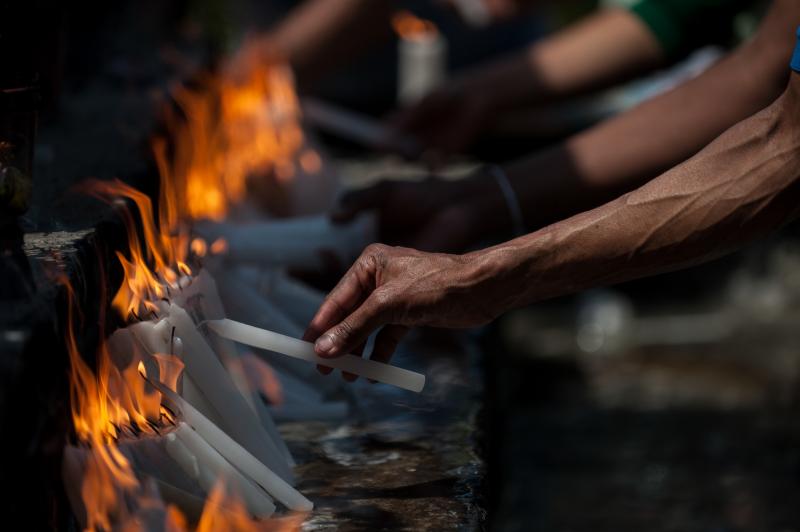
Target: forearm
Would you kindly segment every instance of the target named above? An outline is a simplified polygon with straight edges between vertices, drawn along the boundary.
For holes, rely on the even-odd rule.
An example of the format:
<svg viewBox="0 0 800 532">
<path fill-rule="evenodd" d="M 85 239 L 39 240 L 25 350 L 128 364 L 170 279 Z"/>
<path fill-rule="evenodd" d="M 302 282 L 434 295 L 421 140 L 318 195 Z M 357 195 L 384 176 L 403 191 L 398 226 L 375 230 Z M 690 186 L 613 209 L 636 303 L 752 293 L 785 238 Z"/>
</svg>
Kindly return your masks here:
<svg viewBox="0 0 800 532">
<path fill-rule="evenodd" d="M 663 61 L 663 55 L 659 45 L 646 26 L 635 16 L 623 9 L 606 9 L 598 12 L 564 30 L 543 39 L 517 54 L 473 69 L 455 80 L 455 88 L 484 95 L 489 101 L 490 107 L 497 110 L 511 108 L 521 104 L 538 103 L 564 98 L 619 82 L 655 67 Z"/>
<path fill-rule="evenodd" d="M 687 159 L 732 125 L 762 109 L 778 96 L 786 81 L 787 66 L 793 45 L 794 26 L 800 21 L 800 3 L 779 0 L 762 25 L 762 29 L 757 36 L 703 75 L 673 90 L 569 139 L 565 143 L 509 165 L 506 170 L 519 198 L 527 228 L 534 229 L 599 205 L 642 184 L 665 170 Z M 501 197 L 487 195 L 476 201 L 475 209 L 487 215 L 504 209 Z M 487 231 L 501 232 L 508 229 L 506 217 L 495 216 L 495 227 L 485 226 Z"/>
<path fill-rule="evenodd" d="M 369 44 L 391 36 L 389 21 L 393 8 L 393 3 L 383 0 L 307 0 L 290 14 L 271 32 L 270 41 L 283 53 L 298 72 L 299 78 L 306 83 L 320 77 L 346 60 L 351 59 L 361 50 L 369 49 Z"/>
<path fill-rule="evenodd" d="M 618 282 L 674 269 L 717 257 L 796 218 L 800 206 L 800 135 L 790 122 L 800 119 L 798 97 L 785 94 L 772 106 L 732 128 L 690 160 L 657 178 L 641 188 L 607 204 L 526 236 L 472 255 L 477 275 L 485 277 L 485 292 L 498 295 L 495 315 L 516 306 L 594 286 Z"/>
</svg>

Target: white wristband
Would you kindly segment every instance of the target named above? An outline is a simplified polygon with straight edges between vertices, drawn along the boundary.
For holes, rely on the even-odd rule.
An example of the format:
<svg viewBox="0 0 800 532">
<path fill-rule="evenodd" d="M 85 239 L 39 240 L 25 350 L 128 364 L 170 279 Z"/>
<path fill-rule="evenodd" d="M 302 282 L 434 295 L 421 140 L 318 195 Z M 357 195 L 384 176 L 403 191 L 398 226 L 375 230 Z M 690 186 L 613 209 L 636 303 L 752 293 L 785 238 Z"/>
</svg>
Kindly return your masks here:
<svg viewBox="0 0 800 532">
<path fill-rule="evenodd" d="M 498 165 L 490 165 L 488 168 L 489 173 L 494 177 L 503 196 L 511 218 L 514 239 L 526 233 L 520 202 L 509 180 L 505 171 Z"/>
</svg>

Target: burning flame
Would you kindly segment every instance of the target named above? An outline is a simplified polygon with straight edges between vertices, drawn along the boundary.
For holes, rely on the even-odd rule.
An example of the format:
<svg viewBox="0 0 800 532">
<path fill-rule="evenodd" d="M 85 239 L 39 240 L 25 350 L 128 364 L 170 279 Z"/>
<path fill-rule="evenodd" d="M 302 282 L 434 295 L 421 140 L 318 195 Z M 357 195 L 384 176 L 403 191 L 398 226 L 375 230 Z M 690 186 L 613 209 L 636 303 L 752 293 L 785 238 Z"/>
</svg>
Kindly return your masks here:
<svg viewBox="0 0 800 532">
<path fill-rule="evenodd" d="M 431 21 L 419 18 L 407 10 L 403 10 L 396 13 L 392 18 L 392 25 L 395 31 L 402 39 L 415 40 L 423 40 L 428 39 L 438 34 L 438 30 L 435 24 Z"/>
<path fill-rule="evenodd" d="M 221 477 L 215 484 L 208 497 L 196 530 L 200 532 L 234 532 L 256 530 L 255 523 L 248 513 L 243 501 L 238 495 L 229 491 L 223 479 Z"/>
<path fill-rule="evenodd" d="M 120 252 L 116 253 L 123 269 L 124 280 L 112 302 L 113 307 L 125 318 L 138 315 L 145 310 L 153 310 L 152 302 L 167 297 L 170 285 L 174 288 L 179 278 L 178 272 L 184 275 L 191 275 L 191 270 L 186 263 L 189 238 L 187 229 L 171 219 L 172 203 L 167 195 L 162 200 L 157 225 L 151 200 L 147 195 L 118 180 L 110 181 L 90 180 L 83 186 L 88 193 L 111 204 L 124 199 L 131 200 L 137 208 L 144 238 L 144 247 L 140 241 L 136 223 L 132 214 L 123 203 L 120 209 L 124 219 L 129 243 L 129 258 Z"/>
<path fill-rule="evenodd" d="M 244 199 L 247 189 L 247 179 L 253 175 L 265 175 L 271 172 L 280 180 L 290 179 L 295 173 L 295 156 L 303 145 L 304 137 L 300 124 L 300 108 L 289 66 L 277 63 L 267 65 L 254 63 L 245 82 L 231 80 L 223 77 L 208 79 L 204 91 L 181 88 L 174 91 L 173 96 L 182 113 L 167 112 L 166 117 L 171 147 L 168 158 L 167 142 L 161 138 L 154 143 L 154 150 L 162 181 L 170 184 L 169 191 L 176 198 L 175 209 L 181 215 L 189 219 L 223 220 L 230 207 Z"/>
<path fill-rule="evenodd" d="M 197 532 L 246 532 L 251 531 L 274 532 L 299 531 L 306 516 L 304 513 L 293 513 L 281 518 L 273 518 L 261 521 L 254 520 L 249 516 L 244 503 L 237 493 L 230 490 L 223 479 L 219 479 L 215 484 L 207 500 L 196 529 Z"/>
<path fill-rule="evenodd" d="M 271 173 L 278 182 L 292 179 L 298 167 L 311 174 L 322 168 L 319 154 L 311 150 L 300 152 L 304 142 L 299 107 L 290 70 L 282 65 L 254 66 L 248 81 L 240 83 L 222 78 L 209 79 L 203 91 L 178 88 L 173 95 L 182 112 L 180 119 L 175 112 L 167 116 L 169 139 L 154 139 L 153 148 L 161 179 L 157 213 L 148 196 L 120 181 L 90 181 L 85 190 L 108 203 L 120 204 L 129 242 L 127 253 L 117 253 L 125 277 L 111 303 L 124 319 L 158 311 L 156 303 L 178 287 L 182 276 L 191 276 L 190 259 L 225 253 L 229 243 L 221 237 L 210 244 L 199 238 L 192 239 L 187 224 L 196 219 L 221 220 L 245 195 L 250 175 Z M 138 353 L 123 369 L 116 366 L 105 342 L 100 346 L 94 372 L 82 359 L 75 336 L 75 302 L 71 287 L 65 282 L 69 296 L 67 342 L 71 371 L 70 392 L 73 421 L 78 442 L 88 451 L 80 493 L 86 510 L 86 526 L 88 530 L 137 529 L 133 501 L 141 507 L 154 503 L 117 444 L 122 437 L 157 434 L 159 427 L 176 423 L 171 412 L 161 405 L 161 395 L 147 383 L 148 366 Z M 253 521 L 241 500 L 221 483 L 210 493 L 197 529 L 202 531 L 231 530 L 298 529 L 303 516 L 266 522 Z M 170 354 L 154 354 L 151 358 L 158 366 L 159 380 L 175 391 L 184 363 Z M 165 507 L 165 530 L 188 530 L 186 517 L 174 506 Z M 275 381 L 270 399 L 280 400 L 279 387 Z M 125 200 L 135 205 L 137 220 Z"/>
<path fill-rule="evenodd" d="M 140 374 L 144 367 L 140 357 L 138 364 L 131 363 L 121 371 L 113 362 L 105 342 L 101 343 L 97 355 L 97 366 L 95 372 L 88 366 L 80 352 L 75 334 L 76 326 L 76 303 L 74 291 L 69 283 L 63 276 L 60 280 L 67 293 L 67 314 L 66 343 L 70 364 L 70 395 L 72 419 L 77 439 L 87 451 L 81 488 L 81 496 L 86 509 L 86 527 L 90 530 L 111 530 L 113 520 L 125 515 L 125 505 L 120 501 L 127 494 L 136 494 L 140 489 L 140 484 L 125 455 L 120 451 L 117 442 L 124 432 L 155 434 L 159 425 L 172 423 L 170 417 L 163 418 L 160 394 L 149 387 Z"/>
</svg>

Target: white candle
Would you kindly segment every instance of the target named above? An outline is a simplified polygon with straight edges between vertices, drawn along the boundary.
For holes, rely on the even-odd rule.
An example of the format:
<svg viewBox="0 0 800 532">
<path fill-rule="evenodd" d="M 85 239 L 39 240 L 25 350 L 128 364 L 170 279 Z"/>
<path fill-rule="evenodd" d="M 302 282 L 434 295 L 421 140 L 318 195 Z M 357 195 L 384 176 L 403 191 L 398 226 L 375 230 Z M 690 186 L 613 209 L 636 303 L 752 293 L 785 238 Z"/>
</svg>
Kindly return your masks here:
<svg viewBox="0 0 800 532">
<path fill-rule="evenodd" d="M 370 117 L 312 98 L 303 98 L 303 117 L 318 128 L 340 135 L 343 138 L 373 148 L 390 149 L 404 155 L 411 155 L 419 153 L 420 149 L 419 143 L 414 139 L 389 128 L 382 123 Z"/>
<path fill-rule="evenodd" d="M 285 272 L 277 268 L 269 268 L 261 269 L 243 266 L 236 269 L 233 275 L 247 285 L 257 288 L 258 293 L 276 306 L 295 323 L 305 327 L 312 319 L 324 300 L 325 294 L 292 278 Z M 212 319 L 222 318 L 228 316 L 219 316 Z"/>
<path fill-rule="evenodd" d="M 229 248 L 225 259 L 268 265 L 301 268 L 309 270 L 321 270 L 326 266 L 320 251 L 330 251 L 342 264 L 347 265 L 355 259 L 365 247 L 376 240 L 376 224 L 374 215 L 366 214 L 358 217 L 351 222 L 342 224 L 335 224 L 325 215 L 313 216 L 246 224 L 216 223 L 207 222 L 194 226 L 197 232 L 209 239 L 222 236 L 227 240 Z"/>
<path fill-rule="evenodd" d="M 321 358 L 314 352 L 314 344 L 228 319 L 223 320 L 213 320 L 206 322 L 207 326 L 219 335 L 241 343 L 268 350 L 313 363 L 337 369 L 380 382 L 416 392 L 422 391 L 425 383 L 425 375 L 348 354 L 334 358 Z"/>
<path fill-rule="evenodd" d="M 447 44 L 444 38 L 438 31 L 433 30 L 422 33 L 401 37 L 398 44 L 398 101 L 405 106 L 414 103 L 439 86 L 446 76 Z"/>
<path fill-rule="evenodd" d="M 166 448 L 171 457 L 180 465 L 185 468 L 186 473 L 194 478 L 206 492 L 210 493 L 220 478 L 224 479 L 243 500 L 249 512 L 258 517 L 269 517 L 275 512 L 275 506 L 266 492 L 249 480 L 237 470 L 216 450 L 211 446 L 194 430 L 184 422 L 180 422 L 175 430 L 166 436 Z"/>
<path fill-rule="evenodd" d="M 259 397 L 248 386 L 241 367 L 241 362 L 237 348 L 231 341 L 215 335 L 211 338 L 206 338 L 226 369 L 233 383 L 261 422 L 262 426 L 276 446 L 287 463 L 291 466 L 295 463 L 288 448 L 279 433 L 269 413 L 264 407 Z M 186 287 L 172 302 L 185 309 L 190 305 L 191 315 L 198 321 L 209 319 L 220 319 L 225 317 L 225 310 L 218 291 L 217 286 L 213 278 L 206 269 L 201 269 Z M 187 399 L 189 395 L 183 394 Z"/>
<path fill-rule="evenodd" d="M 227 372 L 196 327 L 195 323 L 181 307 L 171 303 L 166 318 L 176 329 L 176 335 L 182 339 L 186 355 L 184 358 L 185 370 L 219 415 L 223 425 L 235 440 L 239 442 L 262 461 L 289 482 L 293 482 L 292 472 L 280 449 L 265 431 L 255 413 L 231 380 Z"/>
<path fill-rule="evenodd" d="M 188 424 L 227 460 L 259 485 L 273 497 L 292 510 L 299 511 L 310 511 L 314 505 L 306 498 L 244 448 L 206 418 L 197 410 L 176 394 L 159 383 L 151 381 L 153 385 L 161 391 L 165 399 L 173 408 L 182 414 L 184 422 Z"/>
</svg>

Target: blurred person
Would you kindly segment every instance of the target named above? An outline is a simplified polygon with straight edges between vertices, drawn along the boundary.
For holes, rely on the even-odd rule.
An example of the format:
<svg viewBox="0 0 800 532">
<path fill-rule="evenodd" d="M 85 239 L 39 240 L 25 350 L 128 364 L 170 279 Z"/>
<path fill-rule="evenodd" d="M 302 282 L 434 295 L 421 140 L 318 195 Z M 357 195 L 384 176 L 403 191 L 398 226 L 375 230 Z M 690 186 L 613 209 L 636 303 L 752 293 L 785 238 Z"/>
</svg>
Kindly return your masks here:
<svg viewBox="0 0 800 532">
<path fill-rule="evenodd" d="M 730 43 L 733 16 L 755 2 L 751 0 L 639 0 L 625 8 L 612 7 L 598 10 L 577 23 L 516 53 L 471 70 L 459 76 L 418 105 L 400 114 L 395 125 L 418 135 L 430 145 L 445 151 L 461 151 L 471 142 L 493 114 L 520 105 L 561 99 L 612 85 L 651 71 L 683 56 L 690 50 L 708 43 Z M 364 55 L 391 37 L 391 17 L 399 8 L 412 3 L 381 0 L 307 0 L 294 9 L 279 23 L 267 32 L 248 39 L 230 62 L 230 70 L 242 77 L 255 65 L 281 56 L 291 64 L 302 84 L 308 85 Z M 456 8 L 466 3 L 479 6 L 491 24 L 523 15 L 533 6 L 548 3 L 543 0 L 441 0 L 428 3 Z"/>
<path fill-rule="evenodd" d="M 304 338 L 316 342 L 315 350 L 322 357 L 335 357 L 355 350 L 379 327 L 371 359 L 387 362 L 404 333 L 412 326 L 467 327 L 485 324 L 506 311 L 541 300 L 605 284 L 620 282 L 689 266 L 721 256 L 796 219 L 800 213 L 800 31 L 798 27 L 790 78 L 773 71 L 770 77 L 754 76 L 754 83 L 766 85 L 784 84 L 783 92 L 764 109 L 732 126 L 692 157 L 640 187 L 601 206 L 504 243 L 478 251 L 462 254 L 427 253 L 411 249 L 375 244 L 367 248 L 325 300 L 309 326 Z M 800 2 L 778 0 L 765 26 L 774 29 L 800 24 Z M 755 64 L 745 62 L 739 66 L 755 68 Z"/>
<path fill-rule="evenodd" d="M 378 210 L 381 242 L 405 245 L 425 251 L 458 252 L 509 234 L 516 236 L 601 204 L 635 188 L 693 155 L 728 128 L 768 105 L 782 92 L 787 78 L 785 66 L 791 56 L 793 27 L 800 18 L 800 3 L 792 0 L 775 0 L 752 38 L 700 76 L 551 147 L 506 165 L 484 167 L 465 180 L 449 181 L 432 178 L 415 182 L 390 180 L 345 195 L 334 218 L 345 221 L 363 210 Z"/>
<path fill-rule="evenodd" d="M 609 7 L 598 10 L 566 28 L 536 42 L 527 48 L 471 69 L 459 75 L 415 105 L 400 112 L 393 122 L 396 127 L 421 139 L 425 145 L 445 153 L 460 153 L 468 149 L 480 134 L 514 109 L 559 101 L 609 87 L 642 76 L 685 56 L 691 50 L 710 44 L 730 44 L 734 17 L 755 3 L 751 0 L 638 0 L 626 7 Z"/>
<path fill-rule="evenodd" d="M 275 56 L 283 58 L 289 62 L 304 82 L 313 82 L 361 56 L 373 48 L 389 40 L 393 33 L 391 25 L 392 16 L 400 9 L 407 9 L 417 4 L 424 6 L 425 2 L 399 2 L 388 0 L 305 0 L 289 12 L 282 20 L 267 31 L 251 36 L 231 61 L 231 69 L 239 75 L 245 74 L 254 63 L 273 60 Z M 522 15 L 538 4 L 545 4 L 548 0 L 466 0 L 485 14 L 487 24 L 496 23 Z M 427 5 L 434 10 L 444 8 L 451 11 L 461 11 L 459 7 L 465 0 L 430 0 Z"/>
</svg>

